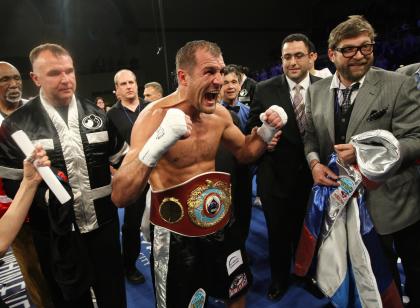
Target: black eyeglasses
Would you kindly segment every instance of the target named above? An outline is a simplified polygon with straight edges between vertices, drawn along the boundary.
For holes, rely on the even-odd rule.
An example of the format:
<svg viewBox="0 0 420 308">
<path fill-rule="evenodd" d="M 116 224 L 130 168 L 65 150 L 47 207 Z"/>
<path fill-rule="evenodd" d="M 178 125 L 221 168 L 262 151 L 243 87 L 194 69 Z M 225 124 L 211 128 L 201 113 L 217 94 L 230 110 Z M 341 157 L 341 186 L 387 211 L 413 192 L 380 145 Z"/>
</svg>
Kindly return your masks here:
<svg viewBox="0 0 420 308">
<path fill-rule="evenodd" d="M 297 52 L 299 53 L 291 54 L 286 54 L 282 56 L 281 55 L 281 59 L 285 61 L 289 61 L 293 59 L 291 58 L 295 58 L 297 61 L 303 59 L 304 57 L 310 55 L 308 54 L 303 53 L 301 52 Z"/>
<path fill-rule="evenodd" d="M 359 51 L 365 56 L 372 54 L 375 43 L 376 42 L 372 42 L 372 43 L 365 44 L 360 46 L 351 46 L 339 48 L 338 47 L 334 48 L 334 50 L 340 52 L 346 58 L 350 58 L 354 57 L 357 53 Z"/>
</svg>

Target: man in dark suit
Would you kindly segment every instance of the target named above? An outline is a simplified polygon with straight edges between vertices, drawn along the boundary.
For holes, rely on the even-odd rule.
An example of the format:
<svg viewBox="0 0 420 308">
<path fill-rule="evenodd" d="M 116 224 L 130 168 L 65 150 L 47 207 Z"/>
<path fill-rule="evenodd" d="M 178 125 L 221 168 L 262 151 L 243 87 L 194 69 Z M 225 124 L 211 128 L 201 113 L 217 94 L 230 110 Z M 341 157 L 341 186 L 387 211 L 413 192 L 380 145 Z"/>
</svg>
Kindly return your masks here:
<svg viewBox="0 0 420 308">
<path fill-rule="evenodd" d="M 420 246 L 418 242 L 420 235 L 420 188 L 419 166 L 414 163 L 420 156 L 420 127 L 418 123 L 420 116 L 420 93 L 417 89 L 413 78 L 384 70 L 372 69 L 374 40 L 375 34 L 371 25 L 361 16 L 351 16 L 330 32 L 328 55 L 337 68 L 335 75 L 318 82 L 309 89 L 306 105 L 307 124 L 305 138 L 305 152 L 316 184 L 337 186 L 335 174 L 327 167 L 328 157 L 333 151 L 337 152 L 340 160 L 346 164 L 356 163 L 355 149 L 349 142 L 351 137 L 361 133 L 377 129 L 388 130 L 398 139 L 402 163 L 397 172 L 386 180 L 378 189 L 367 192 L 367 205 L 376 230 L 380 235 L 382 243 L 396 281 L 400 281 L 396 265 L 397 255 L 401 258 L 410 288 L 407 292 L 410 298 L 410 307 L 420 307 Z"/>
<path fill-rule="evenodd" d="M 274 77 L 257 85 L 251 107 L 248 125 L 249 130 L 261 123 L 259 117 L 262 111 L 274 104 L 281 105 L 288 115 L 288 122 L 277 145 L 261 157 L 258 167 L 258 193 L 261 198 L 268 231 L 271 274 L 271 282 L 267 296 L 272 300 L 280 298 L 288 288 L 291 261 L 298 241 L 306 208 L 307 201 L 312 184 L 311 174 L 305 159 L 302 137 L 304 133 L 304 113 L 305 95 L 309 85 L 320 79 L 309 74 L 312 58 L 309 48 L 309 40 L 304 34 L 293 34 L 286 37 L 282 43 L 282 58 L 284 75 Z"/>
</svg>

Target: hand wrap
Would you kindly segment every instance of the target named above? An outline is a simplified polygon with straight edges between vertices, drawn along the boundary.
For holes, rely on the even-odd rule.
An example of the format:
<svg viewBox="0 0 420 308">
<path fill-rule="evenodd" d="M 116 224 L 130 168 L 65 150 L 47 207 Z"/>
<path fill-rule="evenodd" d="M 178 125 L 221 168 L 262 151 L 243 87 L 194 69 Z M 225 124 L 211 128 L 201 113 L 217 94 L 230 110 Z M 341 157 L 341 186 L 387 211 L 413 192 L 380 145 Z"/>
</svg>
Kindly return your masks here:
<svg viewBox="0 0 420 308">
<path fill-rule="evenodd" d="M 266 116 L 265 112 L 260 114 L 260 119 L 263 123 L 262 126 L 257 129 L 257 133 L 267 144 L 271 141 L 275 134 L 278 130 L 270 125 L 264 120 L 266 120 Z M 271 110 L 277 113 L 280 117 L 284 126 L 287 122 L 288 118 L 286 113 L 283 108 L 277 105 L 272 105 L 266 110 Z"/>
<path fill-rule="evenodd" d="M 160 125 L 150 138 L 148 140 L 140 152 L 138 157 L 140 161 L 149 167 L 154 167 L 163 154 L 167 152 L 172 145 L 176 143 L 187 131 L 187 125 L 185 119 L 185 114 L 181 109 L 170 108 L 167 112 Z"/>
</svg>

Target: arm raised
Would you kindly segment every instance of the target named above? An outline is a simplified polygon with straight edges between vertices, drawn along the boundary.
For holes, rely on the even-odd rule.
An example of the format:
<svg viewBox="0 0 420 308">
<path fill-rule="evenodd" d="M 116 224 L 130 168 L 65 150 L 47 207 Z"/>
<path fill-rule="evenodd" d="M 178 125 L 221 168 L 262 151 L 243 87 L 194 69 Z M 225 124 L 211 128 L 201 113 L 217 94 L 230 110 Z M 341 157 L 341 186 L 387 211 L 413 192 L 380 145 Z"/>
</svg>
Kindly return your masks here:
<svg viewBox="0 0 420 308">
<path fill-rule="evenodd" d="M 113 177 L 113 184 L 112 199 L 117 207 L 125 207 L 134 202 L 140 195 L 146 185 L 152 171 L 160 159 L 176 141 L 183 137 L 189 136 L 191 131 L 191 120 L 181 110 L 176 108 L 164 109 L 159 108 L 155 109 L 150 108 L 145 110 L 139 116 L 134 125 L 131 138 L 131 147 L 124 160 L 121 166 Z"/>
</svg>

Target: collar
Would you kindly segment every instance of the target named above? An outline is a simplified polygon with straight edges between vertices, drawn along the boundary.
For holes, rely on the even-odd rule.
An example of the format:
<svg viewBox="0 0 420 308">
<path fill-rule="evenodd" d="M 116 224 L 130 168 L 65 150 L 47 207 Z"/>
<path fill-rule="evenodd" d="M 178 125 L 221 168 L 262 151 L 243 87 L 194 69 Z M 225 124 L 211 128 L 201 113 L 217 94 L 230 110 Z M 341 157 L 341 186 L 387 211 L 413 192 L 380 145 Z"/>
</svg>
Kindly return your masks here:
<svg viewBox="0 0 420 308">
<path fill-rule="evenodd" d="M 300 87 L 301 85 L 305 91 L 309 88 L 310 84 L 310 76 L 309 72 L 308 72 L 306 77 L 299 83 Z M 293 90 L 294 88 L 297 83 L 292 80 L 286 75 L 285 76 L 290 90 Z"/>
<path fill-rule="evenodd" d="M 132 110 L 122 104 L 121 100 L 118 100 L 116 104 L 120 109 L 125 110 L 125 109 L 130 111 L 132 112 L 136 112 L 138 109 L 139 111 L 141 107 L 140 107 L 142 103 L 143 102 L 141 98 L 139 98 L 139 104 L 136 106 L 135 111 L 131 111 Z"/>
<path fill-rule="evenodd" d="M 43 95 L 43 92 L 41 88 L 40 90 L 39 97 L 42 104 L 45 106 L 45 105 L 50 106 L 53 108 L 55 107 L 48 101 L 46 99 Z M 68 105 L 70 108 L 70 105 L 75 105 L 76 103 L 76 99 L 74 94 L 73 94 L 70 104 Z"/>
<path fill-rule="evenodd" d="M 247 78 L 247 75 L 243 74 L 242 75 L 241 88 Z"/>
<path fill-rule="evenodd" d="M 330 87 L 331 91 L 333 89 L 344 89 L 346 88 L 341 82 L 339 79 L 337 72 L 335 72 L 332 79 Z M 354 82 L 349 86 L 351 86 L 357 82 L 359 82 L 359 89 L 361 88 L 363 84 L 366 77 L 366 73 L 359 81 Z"/>
</svg>

